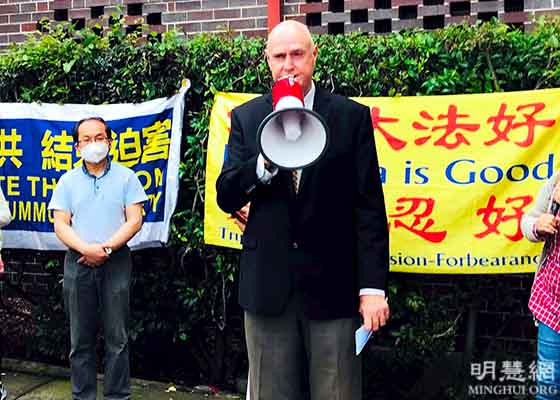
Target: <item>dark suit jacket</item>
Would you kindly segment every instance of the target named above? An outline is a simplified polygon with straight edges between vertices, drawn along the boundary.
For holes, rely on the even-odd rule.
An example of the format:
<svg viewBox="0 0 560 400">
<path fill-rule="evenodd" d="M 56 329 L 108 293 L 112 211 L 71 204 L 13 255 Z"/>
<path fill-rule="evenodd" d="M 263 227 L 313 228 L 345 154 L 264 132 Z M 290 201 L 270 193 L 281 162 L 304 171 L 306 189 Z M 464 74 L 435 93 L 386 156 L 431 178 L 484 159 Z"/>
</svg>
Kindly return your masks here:
<svg viewBox="0 0 560 400">
<path fill-rule="evenodd" d="M 233 213 L 251 201 L 249 217 L 242 240 L 243 248 L 240 264 L 239 299 L 241 306 L 248 311 L 262 315 L 278 315 L 283 311 L 295 289 L 301 294 L 305 314 L 311 319 L 333 319 L 355 316 L 358 311 L 360 288 L 372 288 L 385 289 L 388 266 L 388 229 L 369 108 L 348 99 L 317 88 L 314 101 L 314 110 L 322 116 L 329 127 L 330 137 L 326 155 L 315 164 L 303 169 L 298 194 L 294 194 L 290 171 L 281 171 L 267 184 L 261 184 L 256 175 L 257 148 L 256 137 L 259 124 L 272 110 L 271 95 L 267 94 L 254 99 L 232 110 L 231 130 L 224 167 L 217 181 L 217 203 L 226 213 Z"/>
</svg>

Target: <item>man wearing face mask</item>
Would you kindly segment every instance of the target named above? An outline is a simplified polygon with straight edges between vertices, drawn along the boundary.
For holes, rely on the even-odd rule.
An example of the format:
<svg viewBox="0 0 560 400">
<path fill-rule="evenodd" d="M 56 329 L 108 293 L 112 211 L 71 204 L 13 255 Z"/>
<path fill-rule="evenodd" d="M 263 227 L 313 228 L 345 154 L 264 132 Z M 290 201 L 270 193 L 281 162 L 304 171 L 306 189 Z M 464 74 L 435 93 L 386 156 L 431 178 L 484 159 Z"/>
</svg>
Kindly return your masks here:
<svg viewBox="0 0 560 400">
<path fill-rule="evenodd" d="M 104 400 L 130 400 L 128 330 L 129 306 L 129 291 L 132 265 L 129 249 L 126 244 L 141 229 L 143 203 L 148 200 L 139 180 L 132 170 L 116 163 L 112 163 L 108 155 L 111 141 L 110 129 L 102 118 L 94 117 L 81 120 L 75 126 L 73 134 L 76 149 L 80 151 L 84 164 L 64 174 L 57 184 L 48 208 L 54 211 L 54 225 L 56 235 L 68 248 L 64 264 L 64 279 L 63 288 L 65 307 L 70 322 L 71 342 L 70 360 L 73 400 L 96 400 L 96 350 L 97 323 L 99 318 L 103 327 L 105 342 L 105 363 Z"/>
</svg>

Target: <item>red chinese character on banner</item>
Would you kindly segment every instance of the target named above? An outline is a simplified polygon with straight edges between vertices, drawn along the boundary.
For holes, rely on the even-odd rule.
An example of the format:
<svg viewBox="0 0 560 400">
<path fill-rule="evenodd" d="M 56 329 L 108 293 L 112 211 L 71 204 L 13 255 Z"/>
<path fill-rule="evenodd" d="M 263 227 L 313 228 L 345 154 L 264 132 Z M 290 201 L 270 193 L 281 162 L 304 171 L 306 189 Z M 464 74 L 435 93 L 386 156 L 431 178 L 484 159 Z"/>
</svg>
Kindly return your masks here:
<svg viewBox="0 0 560 400">
<path fill-rule="evenodd" d="M 397 200 L 396 213 L 388 215 L 391 218 L 395 218 L 394 227 L 397 228 L 401 227 L 421 237 L 426 240 L 434 243 L 438 243 L 444 240 L 448 231 L 428 231 L 434 224 L 433 218 L 426 218 L 433 213 L 435 201 L 433 198 L 408 197 L 402 197 Z M 412 223 L 406 224 L 401 218 L 410 215 L 414 217 Z M 426 222 L 421 226 L 424 218 Z"/>
<path fill-rule="evenodd" d="M 384 137 L 387 141 L 390 146 L 393 150 L 400 150 L 406 146 L 407 142 L 392 135 L 380 125 L 383 123 L 394 123 L 400 120 L 397 118 L 383 117 L 380 115 L 380 111 L 379 107 L 372 107 L 371 114 L 372 124 L 375 132 L 380 132 Z"/>
<path fill-rule="evenodd" d="M 519 141 L 512 142 L 521 147 L 528 147 L 534 142 L 535 126 L 551 127 L 555 124 L 556 120 L 539 120 L 535 119 L 535 115 L 542 111 L 545 107 L 545 103 L 535 103 L 519 105 L 515 110 L 519 112 L 527 108 L 533 108 L 532 113 L 523 113 L 524 121 L 514 123 L 515 115 L 511 114 L 507 115 L 505 114 L 507 107 L 506 103 L 501 103 L 498 114 L 487 119 L 487 123 L 492 123 L 492 130 L 497 136 L 491 140 L 484 142 L 485 145 L 489 146 L 501 141 L 510 142 L 510 131 L 523 127 L 527 127 L 526 139 Z M 505 126 L 501 127 L 504 122 Z"/>
<path fill-rule="evenodd" d="M 505 202 L 506 206 L 510 206 L 513 211 L 509 214 L 505 214 L 506 207 L 496 207 L 496 196 L 491 195 L 485 208 L 481 208 L 477 210 L 477 215 L 482 217 L 482 222 L 487 227 L 485 231 L 473 235 L 478 238 L 482 238 L 492 233 L 499 235 L 501 233 L 498 228 L 501 223 L 513 220 L 517 221 L 517 229 L 513 235 L 504 234 L 504 236 L 512 241 L 520 241 L 523 237 L 520 225 L 522 216 L 524 213 L 524 208 L 530 204 L 533 199 L 531 195 L 512 197 L 507 198 Z"/>
<path fill-rule="evenodd" d="M 458 114 L 456 105 L 452 104 L 448 106 L 448 113 L 438 115 L 437 120 L 448 120 L 447 124 L 429 127 L 417 121 L 413 122 L 412 127 L 417 130 L 430 130 L 434 132 L 438 130 L 445 130 L 444 134 L 434 142 L 434 146 L 442 146 L 448 149 L 453 149 L 462 144 L 470 145 L 470 143 L 463 133 L 458 132 L 460 131 L 475 132 L 479 130 L 480 124 L 457 123 L 460 118 L 467 118 L 471 115 L 465 114 Z M 433 135 L 429 135 L 427 136 L 420 137 L 415 140 L 416 145 L 424 145 Z M 434 117 L 426 111 L 421 111 L 420 116 L 425 120 L 430 121 L 434 121 Z M 454 135 L 454 140 L 449 139 Z"/>
</svg>

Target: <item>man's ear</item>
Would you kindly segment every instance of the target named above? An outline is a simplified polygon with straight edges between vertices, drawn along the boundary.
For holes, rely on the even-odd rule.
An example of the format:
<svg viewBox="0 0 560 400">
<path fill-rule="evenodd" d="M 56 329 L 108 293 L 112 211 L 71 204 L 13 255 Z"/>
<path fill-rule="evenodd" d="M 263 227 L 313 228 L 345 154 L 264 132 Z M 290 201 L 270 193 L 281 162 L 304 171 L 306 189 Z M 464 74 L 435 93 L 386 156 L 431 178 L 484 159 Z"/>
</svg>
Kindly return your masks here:
<svg viewBox="0 0 560 400">
<path fill-rule="evenodd" d="M 318 48 L 315 44 L 313 47 L 312 53 L 313 63 L 313 70 L 315 69 L 318 53 Z"/>
</svg>

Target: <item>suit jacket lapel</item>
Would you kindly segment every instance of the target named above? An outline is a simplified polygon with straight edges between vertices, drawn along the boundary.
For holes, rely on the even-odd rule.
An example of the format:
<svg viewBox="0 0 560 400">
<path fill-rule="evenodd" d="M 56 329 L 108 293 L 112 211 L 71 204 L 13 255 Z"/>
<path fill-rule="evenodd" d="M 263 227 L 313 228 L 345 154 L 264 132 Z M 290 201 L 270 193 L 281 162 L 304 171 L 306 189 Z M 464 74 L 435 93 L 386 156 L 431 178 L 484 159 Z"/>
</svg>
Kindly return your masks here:
<svg viewBox="0 0 560 400">
<path fill-rule="evenodd" d="M 328 126 L 329 121 L 328 117 L 329 109 L 330 97 L 330 93 L 316 86 L 316 89 L 313 106 L 313 110 L 320 115 L 324 119 Z M 299 185 L 298 196 L 300 196 L 304 193 L 304 189 L 307 185 L 306 182 L 308 182 L 317 164 L 311 166 L 303 169 Z M 328 131 L 332 136 L 333 132 Z"/>
</svg>

